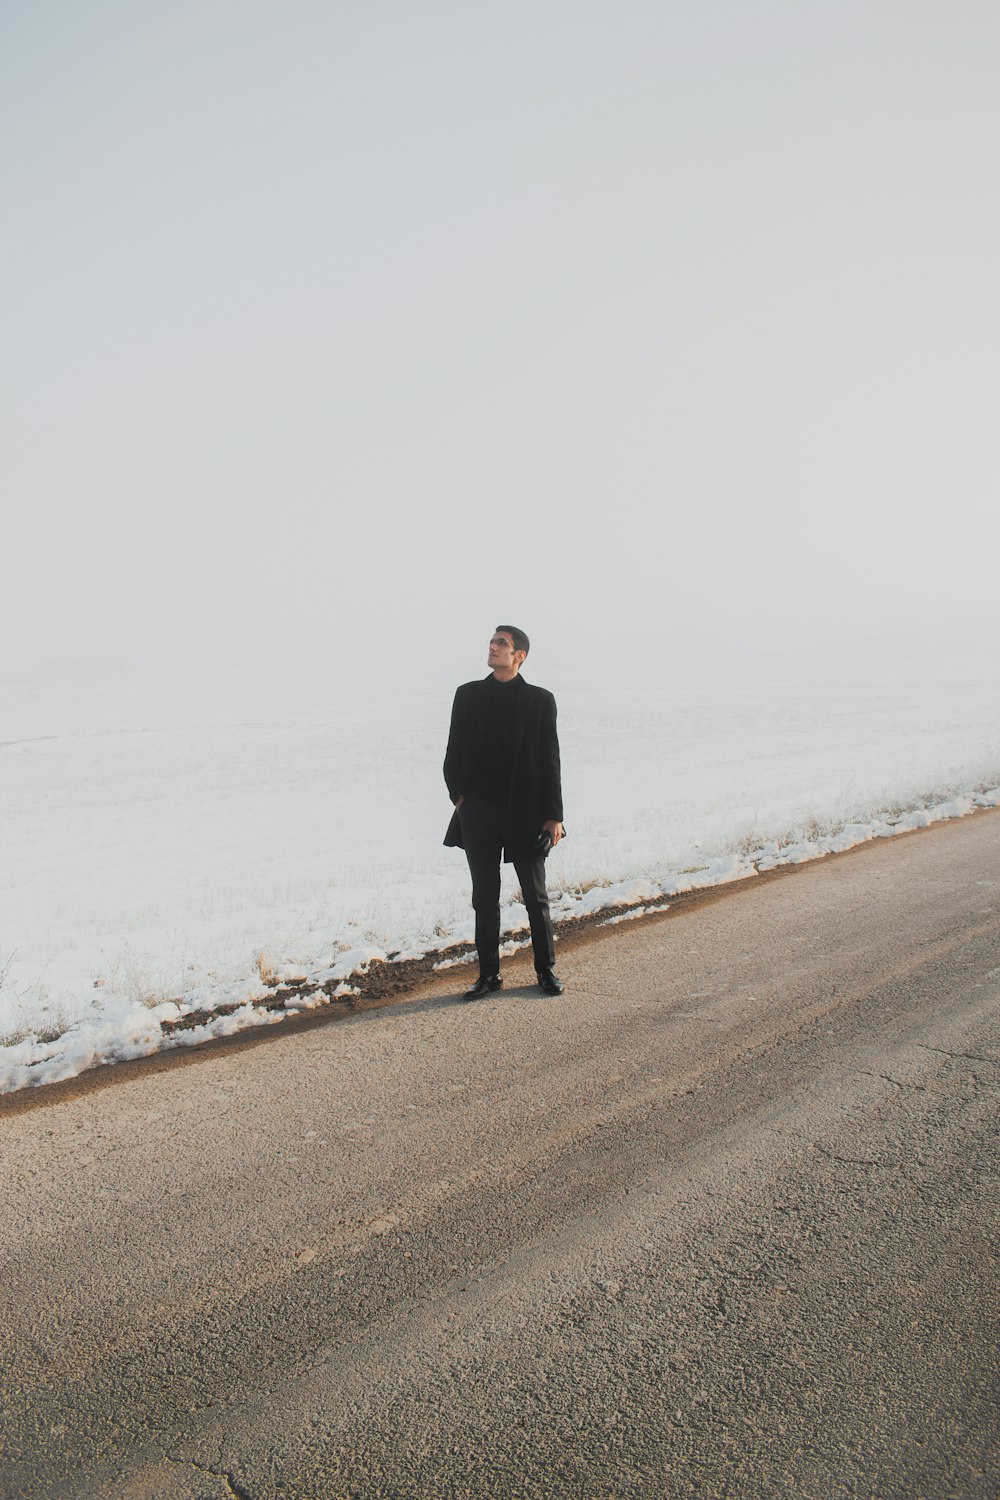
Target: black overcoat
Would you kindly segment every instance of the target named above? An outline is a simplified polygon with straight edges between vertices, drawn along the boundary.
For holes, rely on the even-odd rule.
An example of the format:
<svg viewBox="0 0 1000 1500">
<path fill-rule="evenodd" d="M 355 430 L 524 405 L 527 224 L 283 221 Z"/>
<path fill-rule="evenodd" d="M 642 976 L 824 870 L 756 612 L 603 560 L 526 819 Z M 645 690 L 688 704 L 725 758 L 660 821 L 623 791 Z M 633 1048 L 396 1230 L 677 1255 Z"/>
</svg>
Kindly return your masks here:
<svg viewBox="0 0 1000 1500">
<path fill-rule="evenodd" d="M 556 705 L 552 693 L 520 678 L 514 719 L 512 776 L 504 828 L 504 858 L 506 862 L 529 856 L 546 820 L 563 820 L 563 810 Z M 453 802 L 463 793 L 477 763 L 486 726 L 489 677 L 463 684 L 456 690 L 443 775 Z M 444 841 L 446 846 L 464 847 L 457 810 L 450 821 Z"/>
</svg>

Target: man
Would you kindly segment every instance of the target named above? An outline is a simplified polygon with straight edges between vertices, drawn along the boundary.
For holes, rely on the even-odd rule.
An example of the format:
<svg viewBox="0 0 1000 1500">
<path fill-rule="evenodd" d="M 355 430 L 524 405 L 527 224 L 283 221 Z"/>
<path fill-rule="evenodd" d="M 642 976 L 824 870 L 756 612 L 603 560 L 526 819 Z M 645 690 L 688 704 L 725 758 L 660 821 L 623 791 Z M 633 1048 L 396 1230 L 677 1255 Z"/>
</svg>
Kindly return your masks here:
<svg viewBox="0 0 1000 1500">
<path fill-rule="evenodd" d="M 565 986 L 554 972 L 554 947 L 545 877 L 545 848 L 539 842 L 547 834 L 553 848 L 564 835 L 555 699 L 549 691 L 527 683 L 519 674 L 530 647 L 528 636 L 515 626 L 497 626 L 489 646 L 490 675 L 457 688 L 443 773 L 455 809 L 444 844 L 465 849 L 471 873 L 479 977 L 463 998 L 473 1000 L 502 988 L 499 961 L 501 859 L 514 865 L 528 913 L 537 981 L 546 994 L 559 995 Z"/>
</svg>

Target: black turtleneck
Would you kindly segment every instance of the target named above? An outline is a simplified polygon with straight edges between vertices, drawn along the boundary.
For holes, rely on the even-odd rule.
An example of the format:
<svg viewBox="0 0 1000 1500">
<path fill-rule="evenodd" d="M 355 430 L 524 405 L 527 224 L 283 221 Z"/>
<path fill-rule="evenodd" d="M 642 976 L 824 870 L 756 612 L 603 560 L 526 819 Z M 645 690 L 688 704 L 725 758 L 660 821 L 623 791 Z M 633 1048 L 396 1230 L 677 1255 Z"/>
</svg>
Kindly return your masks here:
<svg viewBox="0 0 1000 1500">
<path fill-rule="evenodd" d="M 524 685 L 519 675 L 506 682 L 491 676 L 487 681 L 485 716 L 476 735 L 476 759 L 466 794 L 503 806 L 508 804 L 513 764 L 515 707 Z"/>
</svg>

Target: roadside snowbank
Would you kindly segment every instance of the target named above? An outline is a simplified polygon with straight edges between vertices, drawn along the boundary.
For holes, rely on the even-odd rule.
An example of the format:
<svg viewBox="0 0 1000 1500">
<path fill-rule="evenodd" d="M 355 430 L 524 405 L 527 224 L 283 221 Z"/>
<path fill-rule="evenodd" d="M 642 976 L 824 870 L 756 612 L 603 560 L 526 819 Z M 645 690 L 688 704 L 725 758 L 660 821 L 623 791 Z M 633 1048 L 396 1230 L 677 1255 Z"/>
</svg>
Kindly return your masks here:
<svg viewBox="0 0 1000 1500">
<path fill-rule="evenodd" d="M 417 948 L 392 954 L 370 946 L 344 952 L 335 963 L 310 971 L 301 965 L 285 964 L 270 973 L 271 987 L 261 979 L 214 991 L 192 990 L 182 1002 L 164 1002 L 152 1007 L 110 996 L 101 1013 L 72 1025 L 61 1035 L 45 1042 L 32 1035 L 15 1044 L 0 1048 L 0 1093 L 65 1080 L 93 1067 L 150 1055 L 170 1047 L 192 1046 L 263 1024 L 274 1024 L 292 1014 L 329 1002 L 330 995 L 350 995 L 348 980 L 363 973 L 372 961 L 399 962 L 422 955 Z M 746 879 L 782 865 L 798 864 L 847 850 L 872 839 L 892 837 L 1000 805 L 999 786 L 928 806 L 848 824 L 835 832 L 787 844 L 770 842 L 748 852 L 715 858 L 702 868 L 674 872 L 659 880 L 644 878 L 591 887 L 585 891 L 565 891 L 552 903 L 557 929 L 584 916 L 625 907 L 630 909 L 608 918 L 611 923 L 637 918 L 670 905 L 664 898 Z M 503 950 L 508 953 L 523 945 L 517 938 L 528 927 L 525 909 L 519 902 L 509 902 L 503 910 L 504 930 L 512 937 Z M 239 1007 L 184 1031 L 165 1028 L 194 1011 L 230 1005 L 237 1000 Z M 473 924 L 468 920 L 435 950 L 446 954 L 435 967 L 443 968 L 466 961 L 465 956 L 448 958 L 447 948 L 469 943 Z M 293 982 L 304 987 L 279 1009 L 263 1007 L 277 983 Z"/>
</svg>

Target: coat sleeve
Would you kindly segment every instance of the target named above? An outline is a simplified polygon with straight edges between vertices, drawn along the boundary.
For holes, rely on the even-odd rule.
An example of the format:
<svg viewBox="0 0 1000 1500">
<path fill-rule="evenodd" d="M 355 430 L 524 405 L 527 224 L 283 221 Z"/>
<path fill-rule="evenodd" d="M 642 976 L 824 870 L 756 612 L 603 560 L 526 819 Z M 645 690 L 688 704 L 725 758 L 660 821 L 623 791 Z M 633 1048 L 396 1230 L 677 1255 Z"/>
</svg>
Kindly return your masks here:
<svg viewBox="0 0 1000 1500">
<path fill-rule="evenodd" d="M 555 699 L 551 693 L 547 693 L 543 706 L 541 732 L 541 779 L 543 799 L 544 819 L 563 820 L 563 805 L 561 785 L 561 770 L 560 751 L 557 730 L 557 713 Z"/>
<path fill-rule="evenodd" d="M 456 690 L 453 704 L 449 735 L 443 769 L 444 777 L 452 803 L 463 793 L 463 758 L 462 749 L 464 716 L 462 696 L 462 688 Z"/>
</svg>

